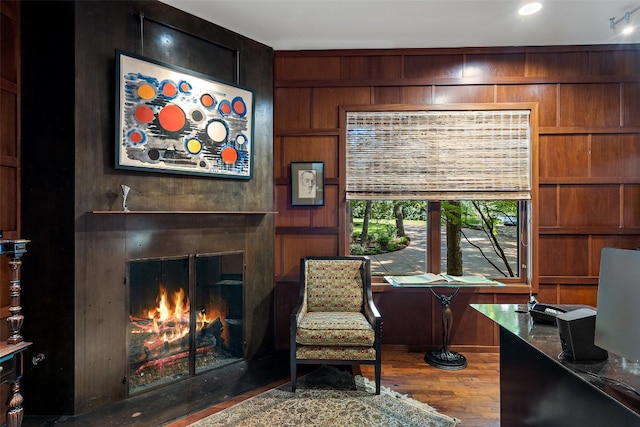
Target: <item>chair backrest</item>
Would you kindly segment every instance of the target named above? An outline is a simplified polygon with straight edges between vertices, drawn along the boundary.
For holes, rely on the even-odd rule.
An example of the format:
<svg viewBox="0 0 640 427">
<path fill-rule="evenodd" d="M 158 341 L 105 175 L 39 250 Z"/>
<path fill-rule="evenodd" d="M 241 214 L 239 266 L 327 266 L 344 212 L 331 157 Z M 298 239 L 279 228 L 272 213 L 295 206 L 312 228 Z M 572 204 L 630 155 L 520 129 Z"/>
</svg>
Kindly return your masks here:
<svg viewBox="0 0 640 427">
<path fill-rule="evenodd" d="M 303 258 L 304 289 L 308 311 L 351 312 L 355 311 L 360 312 L 363 306 L 365 269 L 369 264 L 368 259 L 358 258 Z"/>
</svg>

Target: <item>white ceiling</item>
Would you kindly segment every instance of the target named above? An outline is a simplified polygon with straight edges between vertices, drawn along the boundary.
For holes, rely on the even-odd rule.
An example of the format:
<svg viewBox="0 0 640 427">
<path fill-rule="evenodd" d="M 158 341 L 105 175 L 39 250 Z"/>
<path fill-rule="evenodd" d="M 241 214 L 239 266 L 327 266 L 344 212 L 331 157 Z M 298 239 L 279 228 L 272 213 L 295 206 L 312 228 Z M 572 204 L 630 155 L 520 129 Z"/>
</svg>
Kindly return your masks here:
<svg viewBox="0 0 640 427">
<path fill-rule="evenodd" d="M 518 16 L 517 10 L 526 0 L 160 0 L 165 3 L 269 46 L 276 50 L 301 50 L 450 47 L 579 45 L 588 44 L 640 43 L 640 11 L 630 16 L 639 26 L 632 36 L 622 37 L 618 25 L 615 30 L 610 30 L 610 18 L 622 18 L 625 13 L 640 5 L 640 0 L 539 0 L 544 6 L 538 14 L 527 17 Z"/>
</svg>

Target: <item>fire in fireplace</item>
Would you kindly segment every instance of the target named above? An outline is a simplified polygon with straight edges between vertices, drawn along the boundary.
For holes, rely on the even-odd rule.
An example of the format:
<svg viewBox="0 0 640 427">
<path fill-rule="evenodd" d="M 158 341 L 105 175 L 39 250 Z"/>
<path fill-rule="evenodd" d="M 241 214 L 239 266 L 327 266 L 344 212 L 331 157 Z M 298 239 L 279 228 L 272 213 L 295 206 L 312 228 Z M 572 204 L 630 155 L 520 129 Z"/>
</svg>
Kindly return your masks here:
<svg viewBox="0 0 640 427">
<path fill-rule="evenodd" d="M 129 371 L 129 394 L 135 394 L 240 360 L 244 357 L 243 310 L 243 253 L 202 254 L 171 258 L 135 260 L 128 261 L 129 282 L 129 336 L 128 349 Z"/>
</svg>

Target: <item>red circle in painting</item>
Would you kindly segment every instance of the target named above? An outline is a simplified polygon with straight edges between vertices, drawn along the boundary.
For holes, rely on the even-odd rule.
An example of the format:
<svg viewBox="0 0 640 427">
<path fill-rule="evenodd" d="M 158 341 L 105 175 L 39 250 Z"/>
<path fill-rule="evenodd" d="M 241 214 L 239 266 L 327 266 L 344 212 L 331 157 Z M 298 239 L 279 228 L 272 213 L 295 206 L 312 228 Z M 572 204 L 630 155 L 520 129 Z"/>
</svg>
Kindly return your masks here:
<svg viewBox="0 0 640 427">
<path fill-rule="evenodd" d="M 205 94 L 201 96 L 200 100 L 203 106 L 208 108 L 213 106 L 215 102 L 214 98 L 209 94 Z"/>
<path fill-rule="evenodd" d="M 224 102 L 220 104 L 219 109 L 222 114 L 227 115 L 231 113 L 231 106 L 229 102 Z"/>
<path fill-rule="evenodd" d="M 242 116 L 246 113 L 246 108 L 245 103 L 241 100 L 243 99 L 235 99 L 232 106 L 235 113 Z"/>
<path fill-rule="evenodd" d="M 135 117 L 138 122 L 144 123 L 148 123 L 152 121 L 153 119 L 153 112 L 151 108 L 145 105 L 141 105 L 135 108 Z"/>
<path fill-rule="evenodd" d="M 236 150 L 232 147 L 226 147 L 222 149 L 221 153 L 221 157 L 224 163 L 230 165 L 236 162 L 236 161 L 238 157 Z"/>
<path fill-rule="evenodd" d="M 191 90 L 192 89 L 189 83 L 183 81 L 183 82 L 180 83 L 180 88 L 181 92 L 185 93 L 189 93 Z"/>
<path fill-rule="evenodd" d="M 162 90 L 163 94 L 168 97 L 172 97 L 176 96 L 177 92 L 177 89 L 175 85 L 167 82 L 163 85 Z"/>
<path fill-rule="evenodd" d="M 179 107 L 173 104 L 169 104 L 162 109 L 158 114 L 158 118 L 160 126 L 164 129 L 170 132 L 176 132 L 181 130 L 185 126 L 186 120 L 186 116 L 183 110 Z"/>
<path fill-rule="evenodd" d="M 138 144 L 143 140 L 143 136 L 140 132 L 136 131 L 129 133 L 129 138 L 134 144 Z"/>
</svg>

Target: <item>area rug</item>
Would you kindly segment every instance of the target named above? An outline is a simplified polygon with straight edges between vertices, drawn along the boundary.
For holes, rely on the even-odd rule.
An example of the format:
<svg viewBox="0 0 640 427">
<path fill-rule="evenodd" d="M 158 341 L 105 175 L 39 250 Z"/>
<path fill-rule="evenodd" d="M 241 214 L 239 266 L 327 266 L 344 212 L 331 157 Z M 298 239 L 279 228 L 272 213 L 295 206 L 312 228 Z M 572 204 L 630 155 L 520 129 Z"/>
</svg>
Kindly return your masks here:
<svg viewBox="0 0 640 427">
<path fill-rule="evenodd" d="M 290 382 L 271 389 L 193 423 L 189 427 L 277 427 L 321 426 L 326 427 L 340 426 L 359 427 L 444 427 L 455 426 L 459 420 L 439 413 L 432 407 L 382 386 L 380 395 L 375 395 L 375 385 L 367 379 L 329 366 L 323 366 L 318 369 L 298 379 L 296 392 L 292 394 Z"/>
</svg>

